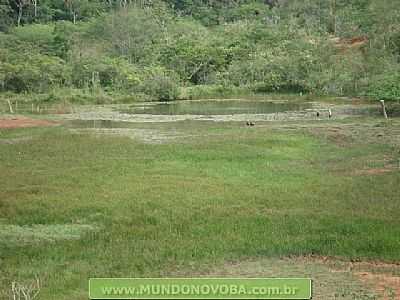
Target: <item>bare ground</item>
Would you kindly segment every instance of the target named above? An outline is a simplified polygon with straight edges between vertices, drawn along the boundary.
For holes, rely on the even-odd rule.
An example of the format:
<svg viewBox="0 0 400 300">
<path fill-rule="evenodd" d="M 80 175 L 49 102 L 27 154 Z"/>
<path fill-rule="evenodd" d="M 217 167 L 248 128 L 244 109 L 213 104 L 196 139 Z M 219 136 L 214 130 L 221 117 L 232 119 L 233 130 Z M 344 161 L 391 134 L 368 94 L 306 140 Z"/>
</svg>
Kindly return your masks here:
<svg viewBox="0 0 400 300">
<path fill-rule="evenodd" d="M 0 116 L 0 129 L 19 128 L 33 127 L 42 126 L 53 126 L 57 124 L 56 122 L 46 120 L 34 119 L 27 117 L 19 115 L 2 115 L 4 116 Z"/>
<path fill-rule="evenodd" d="M 207 266 L 200 270 L 194 267 L 190 270 L 180 271 L 175 270 L 163 275 L 170 276 L 213 277 L 217 276 L 235 278 L 240 277 L 255 278 L 253 277 L 284 278 L 296 277 L 311 278 L 313 281 L 313 299 L 322 300 L 340 299 L 347 300 L 353 299 L 362 300 L 380 299 L 387 300 L 396 300 L 400 299 L 400 265 L 377 262 L 355 262 L 345 261 L 338 258 L 318 257 L 290 257 L 288 258 L 272 259 L 266 258 L 227 262 L 213 266 Z"/>
</svg>

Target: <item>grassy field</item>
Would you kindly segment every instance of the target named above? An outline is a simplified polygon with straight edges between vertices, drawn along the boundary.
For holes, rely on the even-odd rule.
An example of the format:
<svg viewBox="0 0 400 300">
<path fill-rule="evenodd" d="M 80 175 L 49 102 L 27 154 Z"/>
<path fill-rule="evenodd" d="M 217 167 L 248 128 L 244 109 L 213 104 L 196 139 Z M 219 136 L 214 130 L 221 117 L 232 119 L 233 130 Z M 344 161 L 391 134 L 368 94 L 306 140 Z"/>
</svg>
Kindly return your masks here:
<svg viewBox="0 0 400 300">
<path fill-rule="evenodd" d="M 188 270 L 186 275 L 201 267 L 249 259 L 269 259 L 308 255 L 338 257 L 348 261 L 376 260 L 396 263 L 400 261 L 400 198 L 399 145 L 397 141 L 400 125 L 397 120 L 386 123 L 374 118 L 342 121 L 275 124 L 265 122 L 251 129 L 237 123 L 197 122 L 180 122 L 165 124 L 137 124 L 137 129 L 181 133 L 181 137 L 164 143 L 147 143 L 115 135 L 104 135 L 70 130 L 64 126 L 41 128 L 0 130 L 0 299 L 6 298 L 12 280 L 23 281 L 39 276 L 44 284 L 39 299 L 87 299 L 87 278 L 92 277 L 123 277 L 164 276 L 180 270 Z"/>
</svg>

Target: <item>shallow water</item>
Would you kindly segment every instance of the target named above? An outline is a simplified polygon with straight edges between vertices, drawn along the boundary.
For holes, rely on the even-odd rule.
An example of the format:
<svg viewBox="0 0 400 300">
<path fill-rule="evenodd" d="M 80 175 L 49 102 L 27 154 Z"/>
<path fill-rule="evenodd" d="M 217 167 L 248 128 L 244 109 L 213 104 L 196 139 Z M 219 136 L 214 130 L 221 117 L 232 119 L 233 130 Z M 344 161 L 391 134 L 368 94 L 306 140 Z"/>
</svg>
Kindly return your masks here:
<svg viewBox="0 0 400 300">
<path fill-rule="evenodd" d="M 98 129 L 119 129 L 124 128 L 129 129 L 133 129 L 137 128 L 137 124 L 130 122 L 119 121 L 105 120 L 71 120 L 65 123 L 67 127 L 72 128 L 77 128 Z"/>
<path fill-rule="evenodd" d="M 164 115 L 224 115 L 247 114 L 267 114 L 294 111 L 300 111 L 311 107 L 311 103 L 287 102 L 255 101 L 249 100 L 225 100 L 221 101 L 211 100 L 204 100 L 202 101 L 179 101 L 167 103 L 159 103 L 151 105 L 135 105 L 120 111 L 124 113 L 137 114 Z"/>
</svg>

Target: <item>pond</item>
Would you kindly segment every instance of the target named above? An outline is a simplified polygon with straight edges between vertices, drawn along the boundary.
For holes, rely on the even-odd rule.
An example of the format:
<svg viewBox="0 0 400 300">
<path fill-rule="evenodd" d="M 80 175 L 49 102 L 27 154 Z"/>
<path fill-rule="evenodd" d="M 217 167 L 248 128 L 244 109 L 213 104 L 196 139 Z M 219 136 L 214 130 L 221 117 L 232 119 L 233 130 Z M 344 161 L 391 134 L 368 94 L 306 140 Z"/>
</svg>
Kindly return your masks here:
<svg viewBox="0 0 400 300">
<path fill-rule="evenodd" d="M 127 109 L 120 111 L 124 113 L 137 114 L 164 115 L 224 115 L 247 114 L 268 114 L 293 111 L 301 111 L 312 107 L 310 103 L 288 102 L 284 101 L 278 102 L 274 101 L 232 100 L 203 100 L 201 101 L 182 101 L 159 103 L 143 105 L 134 105 Z"/>
</svg>

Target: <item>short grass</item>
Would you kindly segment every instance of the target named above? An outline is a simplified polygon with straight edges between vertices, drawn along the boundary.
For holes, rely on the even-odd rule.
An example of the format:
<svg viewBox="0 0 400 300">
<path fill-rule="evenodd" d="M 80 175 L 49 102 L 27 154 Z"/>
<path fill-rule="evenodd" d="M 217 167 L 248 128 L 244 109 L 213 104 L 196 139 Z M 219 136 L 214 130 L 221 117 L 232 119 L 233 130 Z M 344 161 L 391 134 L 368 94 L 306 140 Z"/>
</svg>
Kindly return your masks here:
<svg viewBox="0 0 400 300">
<path fill-rule="evenodd" d="M 321 134 L 313 135 L 302 130 L 274 130 L 267 125 L 245 128 L 242 124 L 186 122 L 160 125 L 166 130 L 180 130 L 197 136 L 165 144 L 147 144 L 125 138 L 72 133 L 63 127 L 7 130 L 0 130 L 0 139 L 14 139 L 29 135 L 33 138 L 0 146 L 0 295 L 6 295 L 12 280 L 24 281 L 39 276 L 44 284 L 40 299 L 87 299 L 87 278 L 92 277 L 125 277 L 160 276 L 172 270 L 252 257 L 275 257 L 312 255 L 335 256 L 356 260 L 365 259 L 400 262 L 400 198 L 399 194 L 400 172 L 396 170 L 379 174 L 355 175 L 353 169 L 371 166 L 371 158 L 385 156 L 395 160 L 399 149 L 383 142 L 366 143 L 362 135 L 345 146 L 336 144 Z"/>
</svg>

